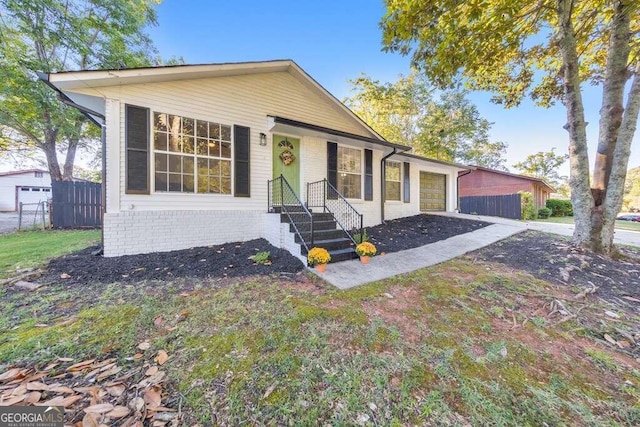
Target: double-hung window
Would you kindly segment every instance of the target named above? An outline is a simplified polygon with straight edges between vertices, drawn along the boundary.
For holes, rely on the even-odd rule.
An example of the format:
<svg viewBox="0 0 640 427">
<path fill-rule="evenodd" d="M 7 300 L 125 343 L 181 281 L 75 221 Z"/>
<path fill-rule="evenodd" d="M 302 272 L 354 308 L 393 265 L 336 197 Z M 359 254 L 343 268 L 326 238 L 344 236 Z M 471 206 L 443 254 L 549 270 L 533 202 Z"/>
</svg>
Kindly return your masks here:
<svg viewBox="0 0 640 427">
<path fill-rule="evenodd" d="M 385 172 L 385 200 L 392 201 L 401 201 L 401 163 L 393 161 L 386 161 Z"/>
<path fill-rule="evenodd" d="M 231 194 L 231 126 L 164 113 L 154 112 L 153 117 L 153 142 L 155 161 L 155 191 L 159 192 L 208 193 Z"/>
<path fill-rule="evenodd" d="M 362 151 L 358 149 L 338 146 L 337 153 L 337 189 L 345 198 L 360 199 L 362 187 Z"/>
</svg>

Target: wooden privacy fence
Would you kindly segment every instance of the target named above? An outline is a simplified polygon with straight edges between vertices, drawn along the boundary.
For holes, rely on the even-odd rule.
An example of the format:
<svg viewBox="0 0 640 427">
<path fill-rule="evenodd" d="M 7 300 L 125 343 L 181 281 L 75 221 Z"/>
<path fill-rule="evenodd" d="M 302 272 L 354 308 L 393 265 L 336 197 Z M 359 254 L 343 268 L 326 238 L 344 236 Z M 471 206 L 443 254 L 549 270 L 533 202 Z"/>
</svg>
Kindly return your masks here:
<svg viewBox="0 0 640 427">
<path fill-rule="evenodd" d="M 469 196 L 460 198 L 460 209 L 461 213 L 494 216 L 515 219 L 521 219 L 521 198 L 520 194 L 512 194 L 510 195 L 486 196 Z"/>
<path fill-rule="evenodd" d="M 52 226 L 55 228 L 99 228 L 102 224 L 102 187 L 101 183 L 85 182 L 59 181 L 52 181 Z"/>
</svg>

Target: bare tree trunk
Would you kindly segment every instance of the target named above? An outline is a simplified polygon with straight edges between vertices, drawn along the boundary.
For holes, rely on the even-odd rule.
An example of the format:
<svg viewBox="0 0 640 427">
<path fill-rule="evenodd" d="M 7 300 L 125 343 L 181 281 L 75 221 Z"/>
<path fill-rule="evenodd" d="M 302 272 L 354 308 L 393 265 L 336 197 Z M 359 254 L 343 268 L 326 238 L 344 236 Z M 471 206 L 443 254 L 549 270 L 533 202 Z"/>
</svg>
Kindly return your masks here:
<svg viewBox="0 0 640 427">
<path fill-rule="evenodd" d="M 562 56 L 562 78 L 564 93 L 563 102 L 567 110 L 567 123 L 565 127 L 570 137 L 569 151 L 570 155 L 570 183 L 575 221 L 575 225 L 573 238 L 577 243 L 582 244 L 590 242 L 591 217 L 593 198 L 589 183 L 589 164 L 583 102 L 580 89 L 579 64 L 576 45 L 575 32 L 572 22 L 572 0 L 557 0 L 557 10 L 559 25 L 558 33 L 559 45 Z"/>
<path fill-rule="evenodd" d="M 640 109 L 640 61 L 636 66 L 632 84 L 628 94 L 626 108 L 618 134 L 617 142 L 613 156 L 611 174 L 609 178 L 608 187 L 604 205 L 605 212 L 602 236 L 605 252 L 611 252 L 614 234 L 615 219 L 622 206 L 624 190 L 624 186 L 631 149 L 631 143 L 636 130 Z"/>
<path fill-rule="evenodd" d="M 73 171 L 75 158 L 78 145 L 79 141 L 77 138 L 74 138 L 69 141 L 64 165 L 63 172 L 62 180 L 67 181 L 73 181 Z"/>
<path fill-rule="evenodd" d="M 609 253 L 612 248 L 614 221 L 611 214 L 607 215 L 607 207 L 605 201 L 609 192 L 615 190 L 611 185 L 610 179 L 613 163 L 613 159 L 624 114 L 623 99 L 624 88 L 628 77 L 627 66 L 630 50 L 629 38 L 630 24 L 630 17 L 628 1 L 621 0 L 616 5 L 614 15 L 611 20 L 611 32 L 607 54 L 607 60 L 603 85 L 603 100 L 600 112 L 599 141 L 595 160 L 592 190 L 594 205 L 591 215 L 591 226 L 589 247 L 598 252 Z M 610 235 L 610 240 L 604 237 Z"/>
</svg>

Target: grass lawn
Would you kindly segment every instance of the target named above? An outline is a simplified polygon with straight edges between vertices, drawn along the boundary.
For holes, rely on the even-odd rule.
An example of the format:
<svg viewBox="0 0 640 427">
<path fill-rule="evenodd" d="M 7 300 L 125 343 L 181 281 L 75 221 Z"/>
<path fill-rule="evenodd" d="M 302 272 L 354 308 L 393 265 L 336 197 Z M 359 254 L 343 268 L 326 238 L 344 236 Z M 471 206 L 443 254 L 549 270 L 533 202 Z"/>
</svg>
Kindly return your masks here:
<svg viewBox="0 0 640 427">
<path fill-rule="evenodd" d="M 116 357 L 123 367 L 145 362 L 134 358 L 139 342 L 150 342 L 149 355 L 163 348 L 170 356 L 165 366 L 173 392 L 180 395 L 182 408 L 191 418 L 189 423 L 225 425 L 413 425 L 636 425 L 640 424 L 640 363 L 602 343 L 602 330 L 590 329 L 577 318 L 560 321 L 558 315 L 549 315 L 557 300 L 565 301 L 566 309 L 599 319 L 608 308 L 596 300 L 574 302 L 571 288 L 561 288 L 497 264 L 484 264 L 469 256 L 402 276 L 342 292 L 305 273 L 293 278 L 259 277 L 240 279 L 187 279 L 129 284 L 89 285 L 77 290 L 61 283 L 49 285 L 36 292 L 17 292 L 0 288 L 0 300 L 6 308 L 0 311 L 0 373 L 10 365 L 43 365 L 59 357 L 81 359 Z M 637 325 L 637 314 L 622 315 L 615 327 L 624 329 L 628 320 Z M 56 250 L 71 250 L 58 242 Z"/>
<path fill-rule="evenodd" d="M 18 269 L 38 267 L 44 265 L 49 259 L 84 248 L 100 240 L 100 230 L 81 231 L 75 230 L 73 231 L 29 231 L 17 232 L 0 236 L 0 278 L 11 276 Z"/>
<path fill-rule="evenodd" d="M 640 223 L 636 222 L 628 221 L 623 221 L 617 220 L 615 223 L 615 229 L 634 231 L 640 231 Z M 535 220 L 538 222 L 563 223 L 561 224 L 573 224 L 574 220 L 573 217 L 551 217 L 547 219 L 541 219 Z"/>
</svg>

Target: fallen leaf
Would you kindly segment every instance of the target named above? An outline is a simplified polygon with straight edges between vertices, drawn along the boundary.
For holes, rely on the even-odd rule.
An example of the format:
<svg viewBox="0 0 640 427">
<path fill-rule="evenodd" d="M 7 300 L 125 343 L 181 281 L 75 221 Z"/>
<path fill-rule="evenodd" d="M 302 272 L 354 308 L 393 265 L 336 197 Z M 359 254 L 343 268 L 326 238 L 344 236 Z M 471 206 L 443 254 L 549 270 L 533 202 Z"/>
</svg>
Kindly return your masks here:
<svg viewBox="0 0 640 427">
<path fill-rule="evenodd" d="M 106 387 L 106 390 L 111 396 L 115 397 L 119 397 L 125 392 L 126 388 L 123 384 L 117 384 L 110 386 Z"/>
<path fill-rule="evenodd" d="M 116 366 L 115 366 L 110 369 L 98 375 L 96 378 L 97 381 L 101 381 L 111 376 L 116 374 L 121 371 L 122 371 L 122 367 Z"/>
<path fill-rule="evenodd" d="M 276 381 L 267 389 L 262 398 L 263 400 L 268 398 L 270 394 L 274 391 L 277 385 L 277 381 Z"/>
<path fill-rule="evenodd" d="M 104 403 L 102 404 L 98 404 L 90 406 L 86 408 L 84 408 L 84 412 L 89 413 L 91 413 L 100 414 L 109 412 L 114 409 L 113 405 L 108 403 Z"/>
<path fill-rule="evenodd" d="M 49 386 L 43 383 L 39 382 L 30 382 L 26 384 L 26 386 L 27 390 L 32 391 L 47 391 L 49 390 Z"/>
<path fill-rule="evenodd" d="M 13 368 L 8 371 L 4 372 L 1 376 L 0 374 L 0 380 L 1 382 L 8 381 L 12 380 L 16 378 L 20 375 L 21 369 L 19 368 Z"/>
<path fill-rule="evenodd" d="M 100 416 L 98 414 L 92 413 L 86 413 L 82 420 L 82 427 L 98 427 L 99 425 L 99 420 Z"/>
<path fill-rule="evenodd" d="M 616 340 L 614 339 L 609 335 L 605 333 L 604 336 L 605 340 L 612 344 L 617 346 L 618 344 Z"/>
<path fill-rule="evenodd" d="M 159 316 L 154 319 L 154 325 L 157 326 L 161 326 L 163 323 L 163 317 L 161 316 Z"/>
<path fill-rule="evenodd" d="M 60 273 L 60 278 L 63 279 L 67 279 L 71 277 L 70 275 L 66 273 L 62 273 L 61 275 Z"/>
<path fill-rule="evenodd" d="M 138 345 L 138 349 L 142 350 L 144 351 L 149 349 L 151 345 L 150 344 L 150 343 L 146 341 L 144 342 L 143 342 Z"/>
<path fill-rule="evenodd" d="M 137 353 L 133 355 L 133 359 L 136 360 L 140 359 L 145 356 L 141 353 Z"/>
<path fill-rule="evenodd" d="M 63 399 L 62 400 L 59 404 L 59 406 L 62 406 L 66 408 L 70 406 L 74 403 L 83 398 L 83 396 L 79 395 L 72 395 L 74 396 L 69 396 Z"/>
<path fill-rule="evenodd" d="M 57 360 L 61 362 L 70 362 L 74 360 L 73 358 L 58 358 Z"/>
<path fill-rule="evenodd" d="M 150 376 L 152 376 L 156 374 L 159 370 L 158 366 L 151 366 L 145 373 L 145 375 Z"/>
<path fill-rule="evenodd" d="M 127 407 L 123 406 L 115 406 L 112 411 L 108 412 L 106 415 L 112 418 L 120 418 L 125 416 L 129 414 L 131 412 L 130 411 Z"/>
<path fill-rule="evenodd" d="M 143 397 L 144 401 L 147 405 L 149 409 L 159 407 L 161 404 L 161 397 L 160 393 L 152 389 L 146 391 Z"/>
<path fill-rule="evenodd" d="M 638 299 L 628 296 L 624 296 L 621 298 L 625 299 L 629 301 L 638 302 L 640 303 L 640 299 Z"/>
<path fill-rule="evenodd" d="M 614 318 L 616 319 L 620 317 L 617 313 L 610 311 L 605 311 L 605 315 L 610 316 L 608 317 Z"/>
<path fill-rule="evenodd" d="M 159 365 L 162 365 L 170 358 L 165 350 L 159 350 L 155 359 Z"/>
<path fill-rule="evenodd" d="M 74 390 L 68 387 L 62 386 L 52 386 L 47 390 L 50 392 L 68 394 L 73 394 L 74 392 Z"/>
<path fill-rule="evenodd" d="M 72 365 L 66 369 L 68 372 L 79 371 L 77 370 L 82 370 L 92 364 L 95 360 L 96 359 L 89 359 L 91 360 L 86 360 L 82 362 L 77 363 L 73 365 Z"/>
<path fill-rule="evenodd" d="M 37 403 L 41 398 L 43 394 L 38 391 L 34 391 L 32 392 L 27 394 L 24 400 L 25 402 L 33 404 Z"/>
<path fill-rule="evenodd" d="M 138 412 L 142 411 L 145 405 L 145 402 L 143 398 L 139 397 L 134 397 L 129 403 L 129 407 L 135 411 L 139 411 Z"/>
<path fill-rule="evenodd" d="M 21 402 L 27 397 L 23 394 L 22 396 L 18 396 L 5 400 L 0 400 L 0 405 L 3 406 L 11 406 Z"/>
</svg>

